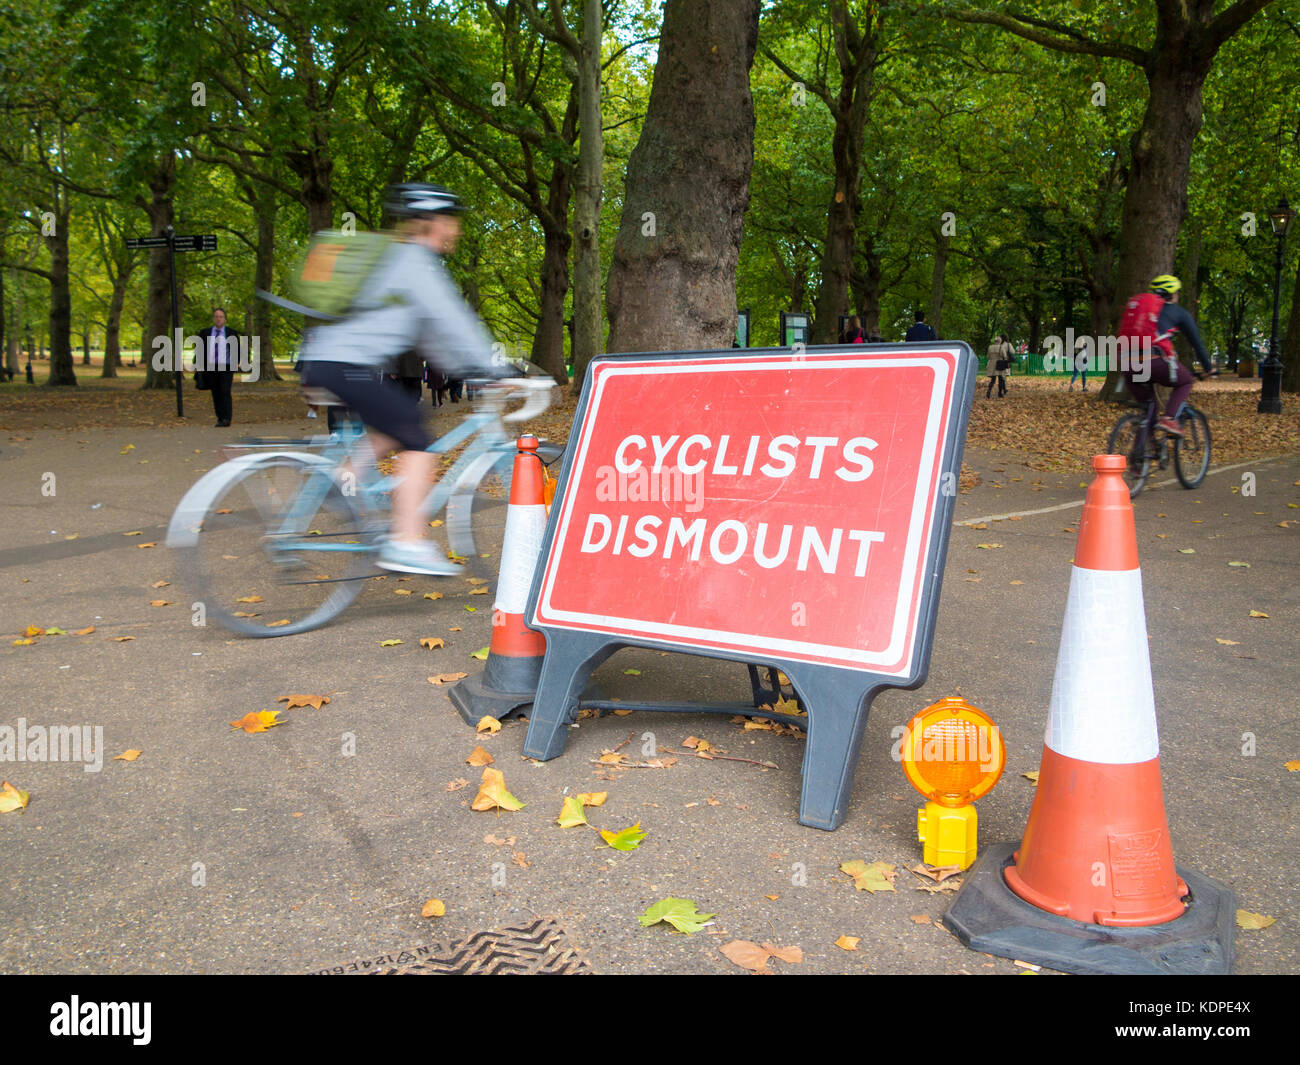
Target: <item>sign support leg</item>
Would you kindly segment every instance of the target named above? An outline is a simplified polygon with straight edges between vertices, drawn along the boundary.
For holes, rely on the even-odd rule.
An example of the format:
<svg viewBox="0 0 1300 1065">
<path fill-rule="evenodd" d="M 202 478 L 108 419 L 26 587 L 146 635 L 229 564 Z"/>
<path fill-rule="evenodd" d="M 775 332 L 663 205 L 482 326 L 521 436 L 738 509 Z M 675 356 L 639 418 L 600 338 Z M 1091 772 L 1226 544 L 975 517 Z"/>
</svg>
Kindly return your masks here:
<svg viewBox="0 0 1300 1065">
<path fill-rule="evenodd" d="M 529 717 L 523 752 L 526 757 L 547 761 L 562 753 L 566 744 L 568 727 L 576 718 L 579 700 L 593 671 L 617 650 L 617 645 L 609 644 L 604 638 L 557 632 L 548 637 L 547 651 Z"/>
</svg>

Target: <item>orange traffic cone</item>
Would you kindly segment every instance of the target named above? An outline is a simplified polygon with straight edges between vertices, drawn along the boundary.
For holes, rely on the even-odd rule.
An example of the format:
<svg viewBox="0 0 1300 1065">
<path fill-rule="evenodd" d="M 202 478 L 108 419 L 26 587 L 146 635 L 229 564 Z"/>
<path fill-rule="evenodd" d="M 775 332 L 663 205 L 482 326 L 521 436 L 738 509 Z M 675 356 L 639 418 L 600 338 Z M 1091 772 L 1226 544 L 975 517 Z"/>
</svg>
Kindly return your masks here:
<svg viewBox="0 0 1300 1065">
<path fill-rule="evenodd" d="M 1096 477 L 1088 489 L 1081 518 L 1036 795 L 1020 848 L 990 848 L 948 913 L 948 923 L 964 942 L 978 950 L 1036 961 L 1073 972 L 1209 972 L 1230 970 L 1234 907 L 1231 892 L 1207 878 L 1176 870 L 1162 795 L 1156 720 L 1133 508 L 1123 476 L 1127 456 L 1103 454 L 1092 459 Z"/>
<path fill-rule="evenodd" d="M 518 453 L 514 461 L 488 658 L 485 670 L 460 682 L 447 693 L 454 705 L 468 723 L 475 724 L 484 716 L 499 718 L 534 699 L 546 647 L 544 635 L 525 626 L 523 617 L 546 527 L 547 511 L 544 499 L 545 468 L 538 455 L 539 442 L 535 436 L 524 435 L 517 441 Z"/>
</svg>

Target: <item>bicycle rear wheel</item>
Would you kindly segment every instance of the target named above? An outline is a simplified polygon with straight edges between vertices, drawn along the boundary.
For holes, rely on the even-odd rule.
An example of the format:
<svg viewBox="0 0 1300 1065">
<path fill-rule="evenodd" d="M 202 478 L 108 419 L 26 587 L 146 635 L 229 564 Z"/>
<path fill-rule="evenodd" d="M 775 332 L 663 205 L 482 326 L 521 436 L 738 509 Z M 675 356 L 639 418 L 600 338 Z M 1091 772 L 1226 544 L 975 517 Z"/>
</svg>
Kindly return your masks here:
<svg viewBox="0 0 1300 1065">
<path fill-rule="evenodd" d="M 1125 455 L 1128 459 L 1128 465 L 1124 473 L 1124 478 L 1129 487 L 1130 498 L 1136 498 L 1143 488 L 1149 476 L 1151 467 L 1144 416 L 1138 413 L 1122 415 L 1113 428 L 1107 443 L 1107 453 Z"/>
<path fill-rule="evenodd" d="M 482 456 L 460 475 L 460 481 L 449 499 L 444 513 L 448 542 L 453 558 L 464 559 L 468 576 L 492 577 L 497 574 L 503 545 L 516 449 L 511 444 L 498 452 Z M 562 449 L 552 444 L 542 444 L 538 451 L 543 462 L 550 463 L 562 454 Z"/>
<path fill-rule="evenodd" d="M 244 471 L 218 485 L 208 502 L 192 544 L 182 549 L 186 572 L 199 590 L 199 600 L 207 614 L 231 631 L 257 638 L 290 635 L 317 628 L 336 617 L 360 593 L 363 578 L 374 572 L 374 538 L 351 499 L 343 494 L 329 467 L 302 455 L 261 456 Z"/>
<path fill-rule="evenodd" d="M 1174 440 L 1174 464 L 1177 477 L 1184 488 L 1191 489 L 1200 486 L 1208 471 L 1211 458 L 1211 443 L 1208 423 L 1203 413 L 1193 408 L 1184 407 L 1178 418 L 1183 432 L 1182 438 Z"/>
</svg>

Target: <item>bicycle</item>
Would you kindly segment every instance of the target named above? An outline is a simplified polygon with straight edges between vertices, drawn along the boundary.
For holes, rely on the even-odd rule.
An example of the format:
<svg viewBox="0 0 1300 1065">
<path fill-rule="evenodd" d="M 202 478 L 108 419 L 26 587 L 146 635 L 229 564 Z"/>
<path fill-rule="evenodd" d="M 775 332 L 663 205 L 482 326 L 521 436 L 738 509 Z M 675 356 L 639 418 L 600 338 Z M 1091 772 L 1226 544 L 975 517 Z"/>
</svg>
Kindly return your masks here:
<svg viewBox="0 0 1300 1065">
<path fill-rule="evenodd" d="M 1176 416 L 1184 435 L 1180 438 L 1161 430 L 1157 423 L 1157 413 L 1165 402 L 1162 388 L 1152 385 L 1152 398 L 1145 404 L 1131 403 L 1138 410 L 1121 415 L 1110 433 L 1106 453 L 1127 455 L 1129 463 L 1124 476 L 1130 491 L 1130 498 L 1137 498 L 1154 468 L 1166 469 L 1172 459 L 1177 479 L 1185 489 L 1194 489 L 1202 483 L 1208 471 L 1211 459 L 1211 435 L 1205 414 L 1185 402 Z"/>
<path fill-rule="evenodd" d="M 360 593 L 364 581 L 381 573 L 374 561 L 389 527 L 389 494 L 401 478 L 381 471 L 361 425 L 348 419 L 333 434 L 301 440 L 251 439 L 222 449 L 230 458 L 204 475 L 184 494 L 171 519 L 165 543 L 179 554 L 183 572 L 196 591 L 197 606 L 230 631 L 258 638 L 291 635 L 321 627 L 337 617 Z M 499 550 L 517 444 L 504 425 L 535 417 L 551 404 L 555 382 L 547 379 L 509 379 L 477 389 L 474 411 L 427 450 L 442 455 L 466 444 L 463 452 L 433 486 L 423 505 L 432 526 L 445 526 L 453 560 L 466 560 L 469 574 L 486 549 Z M 335 396 L 304 388 L 308 403 L 338 406 Z M 549 464 L 562 452 L 552 445 L 540 445 L 538 454 Z M 524 405 L 507 414 L 505 407 L 517 399 Z"/>
</svg>

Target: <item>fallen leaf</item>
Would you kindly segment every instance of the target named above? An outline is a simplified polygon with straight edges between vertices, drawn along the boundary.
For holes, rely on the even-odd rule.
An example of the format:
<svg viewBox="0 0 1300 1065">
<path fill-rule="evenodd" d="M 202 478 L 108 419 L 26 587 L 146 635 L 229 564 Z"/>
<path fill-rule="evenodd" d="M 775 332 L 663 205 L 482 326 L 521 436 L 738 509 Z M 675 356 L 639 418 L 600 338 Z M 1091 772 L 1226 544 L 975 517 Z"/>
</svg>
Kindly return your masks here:
<svg viewBox="0 0 1300 1065">
<path fill-rule="evenodd" d="M 437 600 L 443 598 L 443 593 L 435 592 L 430 592 L 423 595 L 424 600 Z"/>
<path fill-rule="evenodd" d="M 489 589 L 485 588 L 475 588 L 470 590 L 468 594 L 472 596 L 477 595 L 485 595 L 489 594 Z"/>
<path fill-rule="evenodd" d="M 1186 548 L 1188 549 L 1178 549 L 1178 553 L 1181 553 L 1187 555 L 1191 555 L 1196 553 L 1194 549 Z"/>
<path fill-rule="evenodd" d="M 1250 930 L 1260 930 L 1268 927 L 1275 923 L 1276 918 L 1255 913 L 1239 908 L 1236 912 L 1236 923 L 1239 928 Z"/>
<path fill-rule="evenodd" d="M 917 924 L 929 925 L 932 924 L 932 920 L 928 914 L 915 914 L 910 916 L 910 920 Z"/>
<path fill-rule="evenodd" d="M 452 673 L 446 673 L 428 677 L 427 679 L 429 683 L 440 686 L 466 677 L 468 674 L 464 672 L 454 672 Z"/>
<path fill-rule="evenodd" d="M 484 647 L 476 651 L 471 653 L 471 656 L 479 660 L 485 660 L 489 657 L 490 647 Z"/>
<path fill-rule="evenodd" d="M 529 868 L 531 863 L 528 862 L 524 853 L 519 851 L 517 851 L 512 854 L 512 863 L 521 868 Z"/>
<path fill-rule="evenodd" d="M 28 625 L 22 634 L 26 637 L 35 637 L 45 635 L 45 629 L 32 625 Z"/>
<path fill-rule="evenodd" d="M 798 701 L 793 698 L 788 698 L 781 696 L 777 700 L 772 709 L 776 712 L 787 715 L 794 716 L 800 716 L 805 713 L 800 707 Z"/>
<path fill-rule="evenodd" d="M 1242 561 L 1229 561 L 1227 566 L 1233 567 L 1246 568 L 1250 568 L 1250 563 Z"/>
<path fill-rule="evenodd" d="M 235 601 L 239 603 L 246 603 L 250 604 L 255 603 L 260 603 L 264 601 L 263 597 L 255 595 L 250 595 L 248 596 L 238 597 Z"/>
<path fill-rule="evenodd" d="M 769 972 L 768 965 L 769 953 L 757 944 L 748 941 L 734 940 L 719 948 L 721 953 L 731 961 L 741 967 L 754 972 L 763 973 Z"/>
<path fill-rule="evenodd" d="M 861 938 L 844 935 L 842 935 L 834 941 L 834 945 L 846 951 L 856 951 Z"/>
<path fill-rule="evenodd" d="M 155 589 L 158 589 L 169 586 L 170 582 L 163 580 L 152 582 L 151 587 Z"/>
<path fill-rule="evenodd" d="M 483 836 L 483 843 L 496 846 L 512 846 L 517 842 L 517 837 L 513 836 L 509 836 L 504 838 L 499 837 L 492 833 Z"/>
<path fill-rule="evenodd" d="M 156 547 L 156 542 L 147 542 L 135 545 L 137 549 L 148 549 Z"/>
<path fill-rule="evenodd" d="M 923 864 L 910 868 L 913 873 L 940 883 L 952 876 L 959 875 L 962 871 L 960 867 L 956 865 L 937 867 L 930 867 Z"/>
<path fill-rule="evenodd" d="M 26 808 L 29 803 L 29 793 L 16 788 L 6 780 L 0 786 L 0 813 L 20 811 Z"/>
<path fill-rule="evenodd" d="M 123 533 L 124 536 L 129 537 L 141 536 L 143 534 L 141 530 L 137 530 L 133 531 L 128 531 Z"/>
<path fill-rule="evenodd" d="M 237 611 L 232 613 L 234 617 L 245 618 L 252 618 L 261 616 L 259 613 L 242 611 Z"/>
<path fill-rule="evenodd" d="M 151 607 L 164 607 L 173 604 L 165 600 L 152 600 L 150 603 Z"/>
<path fill-rule="evenodd" d="M 445 641 L 441 638 L 421 638 L 419 641 L 420 646 L 427 649 L 441 648 L 445 646 Z"/>
<path fill-rule="evenodd" d="M 289 619 L 285 618 L 272 622 L 267 622 L 266 627 L 280 627 L 290 624 Z"/>
<path fill-rule="evenodd" d="M 777 947 L 770 943 L 765 942 L 760 945 L 767 953 L 781 961 L 793 964 L 800 964 L 803 960 L 802 950 L 799 946 L 784 947 L 786 948 Z"/>
<path fill-rule="evenodd" d="M 594 807 L 598 807 L 604 804 L 608 796 L 608 792 L 595 792 L 593 793 L 580 793 L 575 797 L 585 806 Z"/>
<path fill-rule="evenodd" d="M 748 731 L 757 730 L 772 730 L 774 726 L 772 722 L 765 720 L 751 720 L 745 722 L 742 729 Z"/>
<path fill-rule="evenodd" d="M 467 786 L 471 782 L 464 778 L 458 778 L 447 783 L 444 789 L 449 792 L 460 790 Z"/>
<path fill-rule="evenodd" d="M 771 901 L 776 901 L 781 897 L 777 894 L 767 894 L 762 897 Z"/>
<path fill-rule="evenodd" d="M 122 636 L 113 638 L 113 642 L 121 642 L 134 641 L 136 637 L 130 636 Z"/>
<path fill-rule="evenodd" d="M 331 701 L 328 695 L 294 694 L 279 697 L 276 702 L 287 702 L 286 710 L 310 706 L 318 710 Z"/>
<path fill-rule="evenodd" d="M 620 764 L 627 761 L 626 756 L 621 753 L 612 751 L 606 751 L 599 757 L 598 761 L 605 764 Z"/>
<path fill-rule="evenodd" d="M 570 796 L 565 798 L 559 815 L 555 821 L 561 828 L 566 828 L 589 824 L 584 811 L 584 805 L 579 796 Z"/>
<path fill-rule="evenodd" d="M 263 710 L 259 712 L 250 712 L 237 721 L 229 722 L 233 729 L 242 729 L 249 734 L 264 732 L 282 723 L 277 720 L 280 711 Z"/>
<path fill-rule="evenodd" d="M 509 811 L 521 810 L 526 804 L 520 801 L 506 789 L 503 773 L 490 767 L 484 769 L 479 790 L 470 808 L 476 811 L 485 811 L 497 808 Z"/>
<path fill-rule="evenodd" d="M 477 746 L 466 760 L 467 764 L 477 767 L 493 764 L 495 760 L 492 755 L 481 746 Z"/>
<path fill-rule="evenodd" d="M 90 626 L 74 631 L 74 635 L 80 636 L 92 634 L 95 630 L 95 625 L 90 625 Z"/>
<path fill-rule="evenodd" d="M 982 543 L 975 546 L 980 549 L 997 549 L 1002 547 L 1003 545 L 999 543 Z"/>
<path fill-rule="evenodd" d="M 631 827 L 615 832 L 601 830 L 600 835 L 609 847 L 621 851 L 628 851 L 637 849 L 647 833 L 641 830 L 639 821 Z"/>
<path fill-rule="evenodd" d="M 883 891 L 896 892 L 893 882 L 897 875 L 896 867 L 889 863 L 879 861 L 868 864 L 859 859 L 841 863 L 840 870 L 853 878 L 856 890 L 866 890 L 874 894 Z"/>
<path fill-rule="evenodd" d="M 641 675 L 641 671 L 637 669 L 630 669 L 630 668 L 623 671 L 624 675 L 635 676 Z"/>
<path fill-rule="evenodd" d="M 410 596 L 414 594 L 412 590 L 404 589 L 395 589 L 394 592 L 395 595 L 404 596 Z"/>
<path fill-rule="evenodd" d="M 12 642 L 12 645 L 16 646 L 31 645 L 37 642 L 32 638 L 20 638 Z"/>
<path fill-rule="evenodd" d="M 673 897 L 669 897 L 651 905 L 638 919 L 643 927 L 649 927 L 662 921 L 667 923 L 680 932 L 689 934 L 701 930 L 716 914 L 698 912 L 694 901 Z"/>
<path fill-rule="evenodd" d="M 1024 584 L 1024 582 L 1020 580 L 1012 580 L 1008 583 L 1013 586 L 1019 586 Z"/>
<path fill-rule="evenodd" d="M 968 527 L 974 530 L 985 530 L 989 527 L 987 523 L 982 522 L 980 523 L 971 523 Z"/>
<path fill-rule="evenodd" d="M 486 732 L 490 734 L 494 734 L 500 731 L 502 727 L 497 719 L 484 715 L 478 722 L 476 726 L 476 732 Z"/>
<path fill-rule="evenodd" d="M 134 762 L 142 754 L 142 750 L 136 749 L 129 749 L 116 757 L 112 760 L 122 760 L 130 762 Z"/>
<path fill-rule="evenodd" d="M 1300 772 L 1300 760 L 1294 760 L 1284 763 L 1284 767 L 1288 770 L 1294 772 Z"/>
<path fill-rule="evenodd" d="M 403 641 L 400 639 L 390 639 L 386 640 L 380 641 L 379 645 L 382 647 L 388 647 L 402 645 Z"/>
<path fill-rule="evenodd" d="M 1033 770 L 1021 774 L 1023 778 L 1030 780 L 1034 785 L 1038 784 L 1040 770 Z"/>
<path fill-rule="evenodd" d="M 1215 638 L 1217 643 L 1222 645 L 1235 646 L 1240 644 L 1240 642 L 1234 640 L 1219 638 Z"/>
<path fill-rule="evenodd" d="M 1266 613 L 1252 609 L 1249 613 L 1250 618 L 1255 618 L 1268 619 L 1269 615 Z"/>
<path fill-rule="evenodd" d="M 421 916 L 425 918 L 433 918 L 445 916 L 446 910 L 445 905 L 440 899 L 429 899 L 424 905 L 421 911 Z"/>
</svg>

